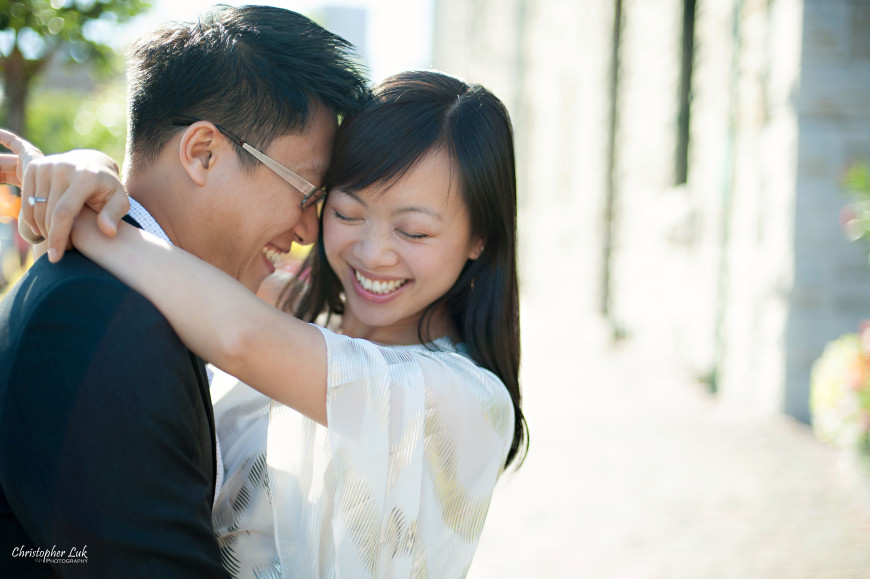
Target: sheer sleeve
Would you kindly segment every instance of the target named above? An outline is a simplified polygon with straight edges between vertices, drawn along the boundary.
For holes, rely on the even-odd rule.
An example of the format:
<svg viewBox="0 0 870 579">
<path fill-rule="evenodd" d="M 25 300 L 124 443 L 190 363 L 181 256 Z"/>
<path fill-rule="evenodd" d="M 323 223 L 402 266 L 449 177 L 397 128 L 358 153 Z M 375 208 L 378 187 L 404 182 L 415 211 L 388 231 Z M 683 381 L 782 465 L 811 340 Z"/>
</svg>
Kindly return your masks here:
<svg viewBox="0 0 870 579">
<path fill-rule="evenodd" d="M 308 421 L 289 420 L 288 410 L 273 402 L 270 419 L 268 448 L 278 550 L 286 570 L 305 559 L 304 568 L 293 569 L 302 576 L 337 577 L 462 577 L 466 573 L 478 542 L 495 483 L 502 471 L 512 436 L 513 410 L 507 390 L 494 374 L 477 366 L 446 339 L 437 341 L 438 352 L 422 347 L 386 347 L 324 331 L 328 352 L 328 379 L 327 402 L 328 430 Z M 298 449 L 288 453 L 286 444 Z"/>
</svg>

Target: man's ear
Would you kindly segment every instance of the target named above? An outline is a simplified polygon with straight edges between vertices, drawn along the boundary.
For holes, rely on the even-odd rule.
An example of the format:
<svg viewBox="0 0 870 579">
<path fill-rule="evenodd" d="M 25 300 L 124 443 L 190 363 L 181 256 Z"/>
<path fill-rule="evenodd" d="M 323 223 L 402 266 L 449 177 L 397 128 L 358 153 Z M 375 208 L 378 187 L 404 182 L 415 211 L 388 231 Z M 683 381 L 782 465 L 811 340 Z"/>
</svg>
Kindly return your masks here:
<svg viewBox="0 0 870 579">
<path fill-rule="evenodd" d="M 185 171 L 194 183 L 203 187 L 206 183 L 208 170 L 213 165 L 213 157 L 222 143 L 222 139 L 218 138 L 219 131 L 213 124 L 205 121 L 197 121 L 187 128 L 182 135 L 179 147 L 179 159 Z"/>
</svg>

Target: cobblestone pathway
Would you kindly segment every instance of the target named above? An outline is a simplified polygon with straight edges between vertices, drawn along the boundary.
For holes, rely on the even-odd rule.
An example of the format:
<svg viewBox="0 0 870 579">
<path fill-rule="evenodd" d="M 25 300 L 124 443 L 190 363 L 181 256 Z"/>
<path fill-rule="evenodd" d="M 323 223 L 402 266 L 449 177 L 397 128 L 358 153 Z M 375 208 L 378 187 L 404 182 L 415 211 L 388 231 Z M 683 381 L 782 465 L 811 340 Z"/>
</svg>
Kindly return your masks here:
<svg viewBox="0 0 870 579">
<path fill-rule="evenodd" d="M 561 577 L 647 579 L 870 578 L 870 477 L 844 463 L 837 452 L 816 442 L 807 427 L 785 418 L 749 419 L 713 400 L 702 387 L 665 368 L 651 354 L 629 344 L 615 349 L 603 345 L 588 332 L 555 328 L 557 320 L 532 304 L 524 304 L 524 396 L 532 437 L 532 451 L 520 472 L 508 472 L 498 485 L 477 556 L 469 574 L 470 579 Z"/>
</svg>

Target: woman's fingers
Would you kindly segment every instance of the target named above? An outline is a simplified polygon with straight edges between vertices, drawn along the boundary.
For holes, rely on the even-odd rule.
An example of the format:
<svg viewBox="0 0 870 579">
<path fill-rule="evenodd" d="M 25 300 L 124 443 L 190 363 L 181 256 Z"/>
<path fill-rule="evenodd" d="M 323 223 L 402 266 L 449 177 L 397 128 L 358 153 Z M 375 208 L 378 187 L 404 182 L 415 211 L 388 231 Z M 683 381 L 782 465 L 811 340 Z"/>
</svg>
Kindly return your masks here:
<svg viewBox="0 0 870 579">
<path fill-rule="evenodd" d="M 50 189 L 47 195 L 43 230 L 48 243 L 47 247 L 49 260 L 55 262 L 60 260 L 66 248 L 70 246 L 69 241 L 70 230 L 72 226 L 72 222 L 76 214 L 65 208 L 67 194 L 71 188 L 68 174 L 48 171 L 50 169 L 44 169 L 45 178 L 50 180 Z M 38 220 L 38 212 L 34 212 L 34 218 Z"/>
<path fill-rule="evenodd" d="M 48 239 L 49 259 L 59 261 L 69 244 L 70 233 L 75 219 L 86 205 L 100 213 L 98 224 L 102 233 L 112 238 L 117 232 L 120 221 L 129 209 L 129 201 L 119 177 L 117 163 L 97 151 L 79 150 L 44 158 L 40 150 L 27 141 L 8 131 L 0 129 L 0 144 L 12 150 L 15 155 L 0 155 L 0 177 L 3 181 L 22 186 L 22 208 L 19 215 L 19 232 L 24 239 L 33 244 Z"/>
<path fill-rule="evenodd" d="M 56 261 L 60 260 L 69 244 L 70 233 L 75 220 L 93 192 L 93 184 L 87 179 L 73 179 L 71 183 L 56 191 L 52 191 L 51 195 L 56 200 L 53 206 L 49 208 L 51 215 L 48 224 L 48 253 L 50 261 Z"/>
<path fill-rule="evenodd" d="M 4 129 L 0 129 L 0 144 L 9 149 L 17 155 L 17 154 L 21 153 L 25 146 L 25 143 L 29 144 L 19 136 L 12 132 Z"/>
<path fill-rule="evenodd" d="M 45 158 L 32 163 L 31 168 L 35 174 L 35 187 L 33 193 L 33 219 L 37 228 L 46 239 L 52 227 L 52 220 L 55 208 L 64 193 L 68 188 L 70 177 L 68 173 L 55 171 L 53 167 L 45 165 Z"/>
<path fill-rule="evenodd" d="M 121 187 L 120 191 L 110 197 L 100 212 L 98 219 L 98 226 L 105 235 L 112 237 L 116 235 L 121 220 L 130 211 L 130 203 L 125 191 Z"/>
<path fill-rule="evenodd" d="M 18 157 L 18 162 L 16 167 L 16 171 L 19 181 L 23 181 L 23 176 L 30 162 L 43 156 L 42 152 L 36 147 L 28 141 L 9 131 L 0 128 L 0 144 L 9 149 Z"/>
<path fill-rule="evenodd" d="M 40 243 L 44 238 L 33 220 L 34 206 L 27 200 L 33 196 L 33 188 L 36 182 L 33 172 L 28 172 L 31 162 L 42 157 L 42 152 L 29 142 L 9 131 L 0 128 L 0 144 L 12 151 L 15 155 L 0 155 L 0 169 L 4 181 L 22 188 L 22 206 L 19 216 L 18 225 L 20 235 L 31 244 Z"/>
<path fill-rule="evenodd" d="M 18 174 L 18 164 L 19 160 L 18 155 L 12 154 L 0 154 L 0 182 L 11 185 L 21 187 L 21 180 Z"/>
<path fill-rule="evenodd" d="M 53 262 L 59 260 L 69 246 L 69 239 L 75 220 L 86 206 L 100 212 L 98 225 L 103 234 L 113 238 L 117 232 L 119 223 L 129 209 L 128 197 L 117 175 L 108 170 L 83 170 L 79 168 L 61 175 L 56 167 L 53 177 L 53 183 L 58 183 L 58 190 L 52 187 L 46 220 L 49 257 Z"/>
<path fill-rule="evenodd" d="M 49 188 L 51 184 L 45 177 L 43 173 L 31 167 L 27 170 L 34 173 L 33 188 L 27 192 L 28 194 L 25 202 L 31 207 L 31 216 L 32 222 L 31 227 L 40 233 L 43 237 L 47 236 L 48 229 L 45 220 L 49 198 Z"/>
<path fill-rule="evenodd" d="M 36 225 L 34 218 L 34 212 L 35 208 L 38 203 L 32 203 L 28 200 L 33 196 L 33 192 L 36 187 L 36 173 L 31 166 L 23 174 L 21 189 L 22 189 L 22 201 L 18 219 L 19 234 L 30 244 L 35 244 L 44 241 L 44 237 Z"/>
</svg>

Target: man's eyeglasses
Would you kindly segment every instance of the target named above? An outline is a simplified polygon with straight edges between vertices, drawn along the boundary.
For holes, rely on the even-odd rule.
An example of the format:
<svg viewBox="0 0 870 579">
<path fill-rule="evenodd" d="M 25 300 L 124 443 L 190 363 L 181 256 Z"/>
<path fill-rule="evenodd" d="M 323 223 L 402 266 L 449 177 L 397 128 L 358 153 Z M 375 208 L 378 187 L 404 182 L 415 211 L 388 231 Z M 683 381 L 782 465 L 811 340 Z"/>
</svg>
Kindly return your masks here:
<svg viewBox="0 0 870 579">
<path fill-rule="evenodd" d="M 301 209 L 305 210 L 320 203 L 326 196 L 325 190 L 312 184 L 297 174 L 253 147 L 243 140 L 216 123 L 212 123 L 218 130 L 233 142 L 247 151 L 304 195 L 301 201 Z M 190 117 L 175 117 L 170 120 L 174 126 L 189 126 L 201 120 Z"/>
</svg>

